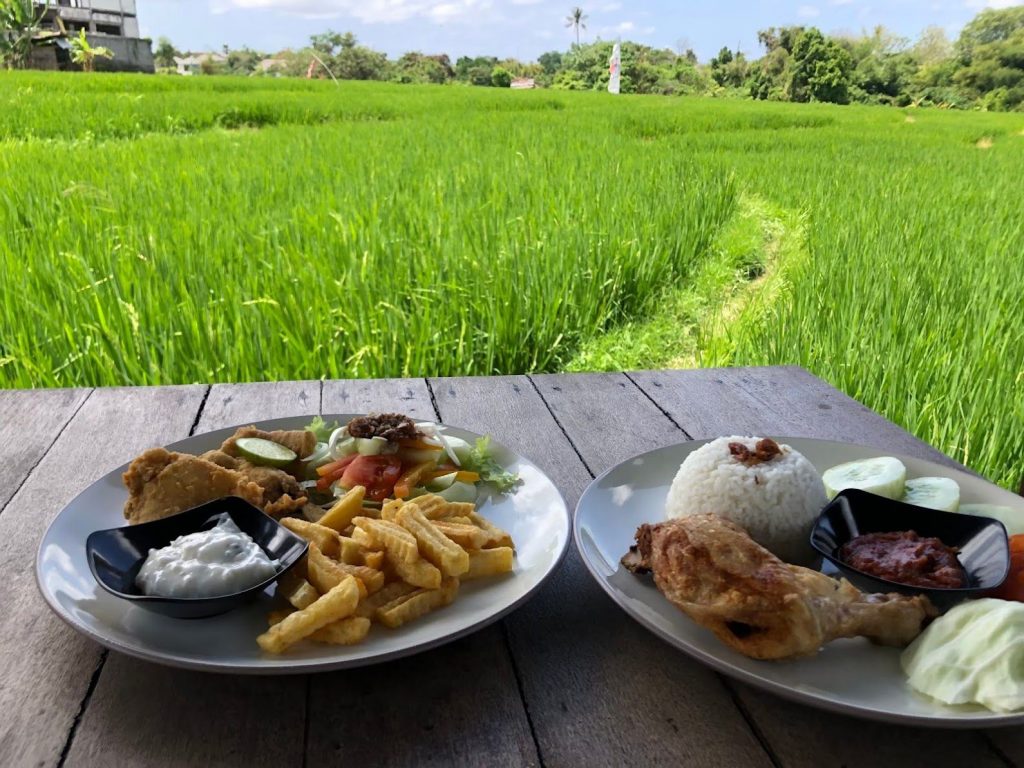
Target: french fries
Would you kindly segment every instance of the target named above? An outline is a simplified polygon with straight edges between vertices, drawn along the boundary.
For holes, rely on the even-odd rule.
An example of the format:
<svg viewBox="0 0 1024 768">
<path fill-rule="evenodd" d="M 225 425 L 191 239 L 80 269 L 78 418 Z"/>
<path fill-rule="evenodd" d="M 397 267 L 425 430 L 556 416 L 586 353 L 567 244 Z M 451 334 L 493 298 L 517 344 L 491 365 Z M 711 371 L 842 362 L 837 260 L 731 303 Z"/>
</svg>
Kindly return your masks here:
<svg viewBox="0 0 1024 768">
<path fill-rule="evenodd" d="M 469 568 L 460 578 L 464 580 L 468 580 L 511 572 L 513 568 L 514 550 L 509 547 L 498 547 L 498 548 L 478 550 L 469 553 Z"/>
<path fill-rule="evenodd" d="M 386 552 L 386 556 L 395 573 L 404 581 L 415 586 L 430 589 L 435 589 L 440 587 L 442 580 L 441 571 L 429 562 L 417 556 L 411 560 L 405 560 L 395 555 L 390 550 Z"/>
<path fill-rule="evenodd" d="M 409 504 L 402 507 L 396 515 L 396 521 L 415 537 L 423 557 L 438 567 L 444 576 L 456 577 L 469 570 L 469 556 L 465 550 L 442 533 L 425 517 L 416 504 Z"/>
<path fill-rule="evenodd" d="M 411 533 L 394 522 L 363 517 L 357 517 L 353 522 L 371 536 L 375 544 L 385 549 L 390 553 L 394 553 L 395 557 L 405 561 L 411 561 L 419 557 L 419 552 L 416 539 Z"/>
<path fill-rule="evenodd" d="M 475 525 L 452 522 L 445 520 L 437 520 L 432 522 L 435 528 L 447 537 L 467 550 L 482 549 L 491 538 L 490 534 Z M 467 520 L 469 518 L 461 518 Z"/>
<path fill-rule="evenodd" d="M 362 486 L 355 486 L 339 499 L 335 505 L 318 520 L 318 524 L 332 529 L 340 533 L 351 523 L 353 518 L 362 514 L 362 505 L 366 489 Z"/>
<path fill-rule="evenodd" d="M 308 639 L 325 644 L 346 645 L 352 645 L 360 642 L 364 639 L 370 628 L 371 622 L 368 617 L 353 616 L 337 621 L 320 628 L 307 637 Z M 272 626 L 280 623 L 292 613 L 288 611 L 273 611 L 268 616 L 268 623 Z"/>
<path fill-rule="evenodd" d="M 356 577 L 361 598 L 368 596 L 368 586 L 357 574 L 346 571 L 345 568 L 352 568 L 327 557 L 320 551 L 316 544 L 310 542 L 307 558 L 307 565 L 308 579 L 320 594 L 324 594 L 351 575 Z M 381 573 L 381 586 L 383 576 Z"/>
<path fill-rule="evenodd" d="M 356 616 L 371 618 L 375 615 L 377 609 L 386 604 L 398 598 L 409 594 L 417 590 L 416 587 L 403 581 L 396 581 L 387 585 L 379 591 L 361 601 L 354 612 Z"/>
<path fill-rule="evenodd" d="M 282 526 L 310 542 L 316 544 L 325 555 L 333 557 L 339 553 L 341 545 L 339 533 L 330 528 L 298 518 L 286 517 L 279 521 Z"/>
<path fill-rule="evenodd" d="M 310 542 L 307 557 L 278 580 L 277 591 L 290 605 L 267 615 L 270 628 L 256 639 L 262 650 L 278 655 L 302 640 L 341 646 L 357 644 L 366 639 L 374 622 L 393 630 L 454 602 L 462 582 L 513 572 L 515 555 L 511 536 L 477 513 L 474 504 L 448 502 L 438 495 L 426 495 L 407 500 L 396 499 L 385 502 L 379 510 L 362 507 L 366 491 L 359 487 L 344 496 L 315 523 L 295 517 L 280 520 L 283 525 Z"/>
<path fill-rule="evenodd" d="M 301 563 L 281 576 L 277 584 L 277 592 L 282 595 L 297 609 L 304 609 L 317 600 L 320 595 L 314 587 L 304 578 L 296 572 Z"/>
<path fill-rule="evenodd" d="M 355 610 L 359 599 L 359 590 L 354 577 L 348 577 L 319 598 L 316 602 L 303 609 L 289 615 L 281 622 L 272 626 L 256 639 L 262 650 L 279 655 L 289 647 L 331 623 L 347 617 Z"/>
<path fill-rule="evenodd" d="M 381 623 L 390 628 L 396 628 L 428 613 L 436 608 L 450 604 L 456 597 L 459 586 L 459 580 L 455 578 L 444 579 L 439 589 L 421 589 L 407 595 L 398 598 L 377 609 L 375 616 Z"/>
</svg>

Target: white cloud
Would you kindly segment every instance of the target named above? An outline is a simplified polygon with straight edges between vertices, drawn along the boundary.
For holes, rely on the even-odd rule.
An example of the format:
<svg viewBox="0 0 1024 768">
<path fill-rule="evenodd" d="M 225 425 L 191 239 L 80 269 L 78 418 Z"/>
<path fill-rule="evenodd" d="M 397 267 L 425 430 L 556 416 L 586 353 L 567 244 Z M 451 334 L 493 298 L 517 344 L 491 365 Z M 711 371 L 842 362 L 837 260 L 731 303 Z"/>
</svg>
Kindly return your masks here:
<svg viewBox="0 0 1024 768">
<path fill-rule="evenodd" d="M 449 0 L 443 3 L 436 0 L 211 0 L 211 10 L 215 13 L 225 13 L 232 10 L 274 10 L 306 18 L 331 18 L 345 16 L 367 23 L 395 23 L 417 18 L 426 18 L 438 23 L 463 20 L 478 19 L 481 13 L 490 10 L 494 4 L 491 0 Z M 532 0 L 511 0 L 516 5 L 532 4 Z"/>
<path fill-rule="evenodd" d="M 988 8 L 993 9 L 1003 9 L 1023 4 L 1024 0 L 966 0 L 965 5 L 970 8 L 980 10 Z"/>
<path fill-rule="evenodd" d="M 797 15 L 801 18 L 814 18 L 820 16 L 820 11 L 816 6 L 808 5 L 801 5 L 797 11 Z"/>
</svg>

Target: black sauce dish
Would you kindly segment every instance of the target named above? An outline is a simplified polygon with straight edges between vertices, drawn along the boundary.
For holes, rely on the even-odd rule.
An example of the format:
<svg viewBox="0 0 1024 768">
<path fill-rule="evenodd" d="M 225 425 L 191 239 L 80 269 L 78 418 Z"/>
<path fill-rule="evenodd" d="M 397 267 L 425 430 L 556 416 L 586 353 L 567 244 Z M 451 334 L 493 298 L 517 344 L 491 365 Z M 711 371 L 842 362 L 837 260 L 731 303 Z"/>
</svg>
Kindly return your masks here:
<svg viewBox="0 0 1024 768">
<path fill-rule="evenodd" d="M 230 497 L 210 502 L 163 519 L 141 524 L 93 532 L 86 541 L 87 558 L 92 574 L 104 590 L 139 607 L 170 617 L 188 619 L 204 618 L 228 612 L 253 600 L 299 561 L 307 552 L 308 542 L 285 528 L 258 508 L 240 498 Z M 179 536 L 210 529 L 215 526 L 224 514 L 228 515 L 239 528 L 256 542 L 270 558 L 280 562 L 275 575 L 248 589 L 228 595 L 208 598 L 172 598 L 145 595 L 135 584 L 135 579 L 151 549 L 164 547 Z"/>
<path fill-rule="evenodd" d="M 852 583 L 863 591 L 878 593 L 922 594 L 927 596 L 939 610 L 944 611 L 967 599 L 983 597 L 985 593 L 1000 586 L 1007 577 L 1010 563 L 1008 536 L 1002 523 L 994 519 L 930 509 L 897 501 L 856 489 L 841 491 L 823 510 L 812 529 L 810 544 L 826 558 Z M 959 588 L 928 588 L 908 585 L 880 578 L 851 567 L 839 557 L 839 550 L 846 543 L 863 534 L 911 530 L 923 537 L 933 537 L 958 550 L 958 559 L 965 572 L 967 586 Z"/>
</svg>

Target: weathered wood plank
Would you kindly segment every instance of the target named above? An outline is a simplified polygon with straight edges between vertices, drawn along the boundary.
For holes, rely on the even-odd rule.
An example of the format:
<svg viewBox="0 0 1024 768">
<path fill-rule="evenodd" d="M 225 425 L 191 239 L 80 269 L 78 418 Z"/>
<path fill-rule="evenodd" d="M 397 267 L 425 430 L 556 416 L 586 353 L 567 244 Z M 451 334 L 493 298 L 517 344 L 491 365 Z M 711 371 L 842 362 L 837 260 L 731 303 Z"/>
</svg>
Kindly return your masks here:
<svg viewBox="0 0 1024 768">
<path fill-rule="evenodd" d="M 377 667 L 312 677 L 307 760 L 309 765 L 426 766 L 538 766 L 539 762 L 500 627 L 493 626 L 443 647 Z"/>
<path fill-rule="evenodd" d="M 131 764 L 133 756 L 149 765 L 206 765 L 235 763 L 250 766 L 297 766 L 302 764 L 306 682 L 301 676 L 264 678 L 218 675 L 170 670 L 119 654 L 109 655 L 65 761 L 67 766 Z M 320 382 L 284 382 L 212 386 L 196 427 L 196 434 L 244 423 L 317 412 L 320 396 Z M 230 728 L 210 728 L 217 723 L 230 723 Z"/>
<path fill-rule="evenodd" d="M 253 383 L 245 384 L 218 384 L 211 387 L 197 431 L 199 433 L 243 423 L 290 416 L 305 416 L 319 413 L 322 383 L 318 381 L 297 382 Z"/>
<path fill-rule="evenodd" d="M 769 433 L 850 441 L 951 464 L 948 458 L 799 368 L 647 372 L 630 375 L 682 429 L 697 440 L 735 433 Z M 778 757 L 785 766 L 814 766 L 829 763 L 858 766 L 925 764 L 937 766 L 984 765 L 996 767 L 1002 764 L 978 732 L 941 731 L 864 722 L 796 704 L 738 683 L 731 683 Z"/>
<path fill-rule="evenodd" d="M 939 451 L 801 368 L 795 367 L 711 369 L 688 371 L 646 371 L 630 373 L 629 377 L 652 398 L 687 432 L 697 437 L 719 436 L 723 424 L 730 424 L 734 418 L 747 425 L 744 429 L 778 433 L 788 430 L 791 435 L 884 446 L 889 450 L 958 467 L 962 466 Z"/>
<path fill-rule="evenodd" d="M 52 389 L 48 390 L 0 390 L 0 512 L 59 435 L 61 431 L 91 392 L 86 389 Z"/>
<path fill-rule="evenodd" d="M 206 388 L 182 387 L 95 390 L 0 515 L 0 541 L 4 541 L 0 563 L 0 656 L 4 661 L 0 673 L 0 765 L 55 766 L 101 655 L 101 648 L 71 630 L 49 611 L 33 583 L 34 559 L 43 531 L 59 510 L 90 483 L 151 445 L 169 442 L 187 435 Z"/>
<path fill-rule="evenodd" d="M 440 765 L 536 766 L 539 762 L 508 651 L 500 630 L 493 627 L 446 646 L 393 663 L 312 677 L 310 690 L 307 754 L 308 765 L 344 763 L 377 766 Z M 424 379 L 371 381 L 325 381 L 323 413 L 399 411 L 424 420 L 437 419 Z"/>
<path fill-rule="evenodd" d="M 430 394 L 424 379 L 379 379 L 375 380 L 329 380 L 324 382 L 322 405 L 322 413 L 358 413 L 394 411 L 404 413 L 416 419 L 433 420 L 437 417 L 430 399 Z"/>
<path fill-rule="evenodd" d="M 607 599 L 586 572 L 573 549 L 564 564 L 540 593 L 506 620 L 515 659 L 545 766 L 586 765 L 766 765 L 770 764 L 722 684 L 710 671 L 678 654 L 637 625 Z M 430 380 L 443 421 L 488 434 L 539 464 L 554 479 L 572 507 L 591 478 L 527 377 Z M 613 398 L 595 397 L 589 376 L 565 395 L 577 401 L 580 420 L 589 420 L 597 431 L 586 436 L 595 441 L 587 461 L 602 463 L 602 437 L 621 439 L 616 432 L 628 418 Z M 640 394 L 623 376 L 601 377 L 617 388 Z M 556 408 L 556 416 L 575 422 L 577 413 Z M 655 411 L 652 424 L 664 418 Z"/>
</svg>

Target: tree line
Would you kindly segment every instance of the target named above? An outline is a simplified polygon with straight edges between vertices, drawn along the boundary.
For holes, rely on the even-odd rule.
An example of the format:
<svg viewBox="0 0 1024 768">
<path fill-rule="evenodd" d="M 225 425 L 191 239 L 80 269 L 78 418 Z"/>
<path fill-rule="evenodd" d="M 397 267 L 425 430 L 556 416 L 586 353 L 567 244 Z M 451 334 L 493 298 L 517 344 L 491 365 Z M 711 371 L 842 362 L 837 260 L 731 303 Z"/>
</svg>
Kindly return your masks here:
<svg viewBox="0 0 1024 768">
<path fill-rule="evenodd" d="M 940 27 L 928 27 L 915 42 L 879 27 L 859 35 L 827 35 L 813 26 L 772 27 L 757 33 L 763 55 L 755 59 L 725 47 L 708 62 L 699 62 L 692 50 L 657 49 L 627 40 L 621 47 L 621 89 L 622 93 L 737 97 L 782 101 L 935 106 L 995 110 L 1024 110 L 1024 6 L 985 10 L 972 19 L 953 42 Z M 396 60 L 361 44 L 353 34 L 330 31 L 312 36 L 306 49 L 275 53 L 273 66 L 264 70 L 259 63 L 271 57 L 254 50 L 225 51 L 227 59 L 203 66 L 210 73 L 329 77 L 384 81 L 507 87 L 514 78 L 531 78 L 541 87 L 570 90 L 600 90 L 606 86 L 612 42 L 574 43 L 567 52 L 549 51 L 532 63 L 490 56 L 460 57 L 453 63 L 446 54 L 405 53 Z M 173 67 L 174 46 L 164 37 L 155 50 L 158 66 Z M 586 27 L 578 17 L 575 31 Z"/>
</svg>

